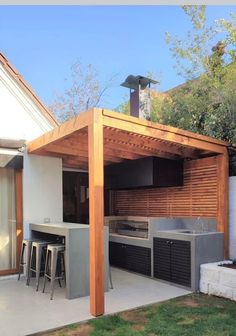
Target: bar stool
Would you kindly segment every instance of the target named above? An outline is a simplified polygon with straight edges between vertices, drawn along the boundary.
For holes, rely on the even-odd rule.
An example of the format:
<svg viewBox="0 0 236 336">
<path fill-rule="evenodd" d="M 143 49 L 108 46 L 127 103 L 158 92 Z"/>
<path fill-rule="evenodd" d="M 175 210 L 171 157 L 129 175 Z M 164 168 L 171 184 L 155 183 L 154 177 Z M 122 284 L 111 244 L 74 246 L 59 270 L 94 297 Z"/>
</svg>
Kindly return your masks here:
<svg viewBox="0 0 236 336">
<path fill-rule="evenodd" d="M 47 247 L 46 261 L 45 265 L 44 280 L 43 289 L 43 293 L 45 292 L 46 280 L 47 279 L 51 280 L 50 289 L 50 298 L 52 301 L 54 292 L 55 282 L 57 279 L 59 282 L 60 288 L 61 286 L 60 280 L 64 278 L 61 269 L 61 262 L 63 266 L 63 271 L 65 274 L 65 259 L 64 255 L 65 249 L 65 245 L 61 244 L 49 244 Z"/>
<path fill-rule="evenodd" d="M 30 278 L 31 272 L 34 272 L 36 275 L 36 291 L 38 291 L 39 286 L 39 282 L 41 270 L 42 261 L 42 257 L 45 256 L 45 252 L 47 247 L 50 242 L 48 241 L 44 241 L 40 240 L 42 241 L 33 241 L 32 243 L 30 260 L 30 264 L 27 281 L 27 285 L 31 284 L 30 283 Z M 33 261 L 33 257 L 35 254 L 35 267 L 34 269 Z"/>
<path fill-rule="evenodd" d="M 19 279 L 20 281 L 21 271 L 21 266 L 22 268 L 25 264 L 26 266 L 26 282 L 27 282 L 29 274 L 30 260 L 32 244 L 35 241 L 37 241 L 37 239 L 28 239 L 24 238 L 22 241 L 20 258 L 19 265 L 18 281 Z M 24 255 L 26 251 L 26 259 L 24 262 Z"/>
</svg>

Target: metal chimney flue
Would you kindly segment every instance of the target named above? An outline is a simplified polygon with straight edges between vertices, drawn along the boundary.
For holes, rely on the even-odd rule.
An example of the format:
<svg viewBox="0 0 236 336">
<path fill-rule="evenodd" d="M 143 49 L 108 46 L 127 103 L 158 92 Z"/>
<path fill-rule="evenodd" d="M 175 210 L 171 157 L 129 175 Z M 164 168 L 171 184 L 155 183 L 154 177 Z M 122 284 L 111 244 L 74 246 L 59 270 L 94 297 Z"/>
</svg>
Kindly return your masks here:
<svg viewBox="0 0 236 336">
<path fill-rule="evenodd" d="M 151 105 L 150 92 L 150 88 L 151 84 L 157 84 L 158 82 L 152 79 L 142 76 L 138 75 L 138 76 L 129 75 L 126 79 L 121 85 L 122 86 L 130 89 L 130 115 L 138 118 L 143 119 L 150 120 Z"/>
</svg>

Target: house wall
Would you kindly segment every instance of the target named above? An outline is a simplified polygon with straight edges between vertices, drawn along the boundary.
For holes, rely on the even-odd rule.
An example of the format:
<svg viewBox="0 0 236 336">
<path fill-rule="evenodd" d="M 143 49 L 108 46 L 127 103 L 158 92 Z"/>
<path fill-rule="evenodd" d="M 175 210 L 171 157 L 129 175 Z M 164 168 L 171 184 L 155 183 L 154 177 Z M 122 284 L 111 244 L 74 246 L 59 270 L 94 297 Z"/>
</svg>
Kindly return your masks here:
<svg viewBox="0 0 236 336">
<path fill-rule="evenodd" d="M 181 187 L 161 188 L 145 189 L 112 191 L 112 214 L 130 216 L 176 217 L 195 217 L 199 216 L 204 217 L 217 217 L 218 204 L 217 191 L 217 164 L 216 157 L 211 157 L 198 160 L 186 161 L 184 165 L 184 185 Z"/>
<path fill-rule="evenodd" d="M 236 259 L 236 176 L 233 176 L 229 177 L 229 255 L 231 259 Z"/>
<path fill-rule="evenodd" d="M 29 223 L 42 223 L 45 219 L 49 219 L 52 222 L 62 222 L 63 218 L 62 181 L 62 160 L 57 158 L 45 157 L 25 154 L 24 158 L 23 181 L 23 206 L 24 228 L 24 236 L 28 238 L 29 232 Z"/>
<path fill-rule="evenodd" d="M 3 67 L 0 61 L 0 95 L 1 99 L 0 104 L 1 117 L 0 128 L 0 138 L 7 138 L 31 140 L 39 136 L 45 132 L 53 128 L 49 121 L 47 119 L 42 113 L 36 105 L 24 91 L 20 87 L 16 82 Z"/>
<path fill-rule="evenodd" d="M 31 222 L 43 222 L 45 218 L 50 218 L 51 221 L 62 221 L 62 160 L 55 158 L 29 155 L 25 152 L 24 157 L 23 182 L 23 212 L 24 236 L 28 237 L 28 224 Z M 0 109 L 1 113 L 0 118 L 0 138 L 22 139 L 29 141 L 36 138 L 44 133 L 54 128 L 49 121 L 42 113 L 33 101 L 21 88 L 12 76 L 3 67 L 0 61 Z"/>
</svg>

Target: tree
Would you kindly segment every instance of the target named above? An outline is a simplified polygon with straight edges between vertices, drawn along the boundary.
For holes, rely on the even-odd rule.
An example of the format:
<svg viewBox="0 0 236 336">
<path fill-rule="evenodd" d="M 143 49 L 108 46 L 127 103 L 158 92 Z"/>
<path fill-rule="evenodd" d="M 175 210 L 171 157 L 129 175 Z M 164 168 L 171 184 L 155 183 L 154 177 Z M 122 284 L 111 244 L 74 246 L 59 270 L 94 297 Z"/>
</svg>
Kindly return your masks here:
<svg viewBox="0 0 236 336">
<path fill-rule="evenodd" d="M 231 14 L 231 20 L 222 19 L 217 21 L 215 25 L 209 26 L 206 19 L 206 6 L 182 6 L 183 10 L 190 19 L 193 29 L 188 32 L 185 39 L 181 39 L 167 34 L 167 42 L 170 46 L 170 50 L 176 62 L 176 67 L 179 75 L 186 78 L 187 82 L 174 90 L 170 90 L 164 100 L 158 104 L 158 100 L 152 104 L 160 107 L 152 115 L 153 120 L 214 137 L 236 143 L 236 100 L 235 96 L 236 82 L 236 64 L 235 55 L 236 33 L 235 17 Z"/>
<path fill-rule="evenodd" d="M 185 6 L 187 5 L 181 7 L 192 24 L 192 29 L 187 32 L 185 38 L 180 38 L 169 33 L 166 33 L 166 42 L 169 44 L 172 55 L 176 62 L 175 67 L 178 74 L 188 80 L 199 77 L 204 73 L 211 74 L 211 54 L 212 48 L 216 43 L 217 41 L 222 40 L 224 47 L 224 56 L 222 59 L 223 63 L 228 64 L 235 60 L 235 50 L 236 34 L 235 15 L 231 14 L 231 20 L 220 19 L 211 25 L 208 24 L 206 16 L 206 6 L 203 5 L 199 6 Z"/>
<path fill-rule="evenodd" d="M 115 75 L 108 80 L 106 84 L 102 84 L 99 78 L 98 73 L 94 67 L 90 64 L 84 66 L 80 61 L 76 61 L 71 67 L 71 77 L 69 81 L 69 87 L 62 93 L 56 96 L 55 101 L 51 104 L 50 109 L 60 122 L 63 122 L 77 115 L 83 111 L 85 111 L 92 107 L 99 107 L 107 91 L 112 84 L 115 77 Z"/>
</svg>

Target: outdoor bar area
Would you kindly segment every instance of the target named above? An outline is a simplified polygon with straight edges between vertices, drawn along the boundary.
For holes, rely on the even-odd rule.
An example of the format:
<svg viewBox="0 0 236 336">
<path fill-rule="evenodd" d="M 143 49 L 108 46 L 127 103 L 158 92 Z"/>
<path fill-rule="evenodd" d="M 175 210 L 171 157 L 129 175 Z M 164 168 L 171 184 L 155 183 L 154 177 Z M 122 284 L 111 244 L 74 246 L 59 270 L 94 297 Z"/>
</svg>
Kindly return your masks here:
<svg viewBox="0 0 236 336">
<path fill-rule="evenodd" d="M 66 298 L 70 298 L 90 296 L 90 313 L 96 317 L 105 313 L 105 293 L 113 287 L 114 294 L 117 288 L 113 283 L 109 265 L 116 268 L 126 270 L 168 283 L 174 283 L 190 290 L 197 290 L 199 279 L 198 270 L 201 263 L 221 260 L 228 255 L 228 164 L 227 143 L 215 139 L 114 112 L 100 109 L 91 109 L 64 123 L 27 144 L 28 154 L 61 158 L 64 170 L 74 169 L 88 174 L 88 188 L 83 191 L 89 200 L 88 221 L 81 222 L 65 221 L 61 223 L 30 223 L 31 238 L 51 241 L 53 236 L 59 238 L 58 245 L 64 245 L 65 260 Z M 175 259 L 168 265 L 168 255 L 176 255 Z M 171 274 L 167 274 L 166 268 L 171 269 Z"/>
</svg>

